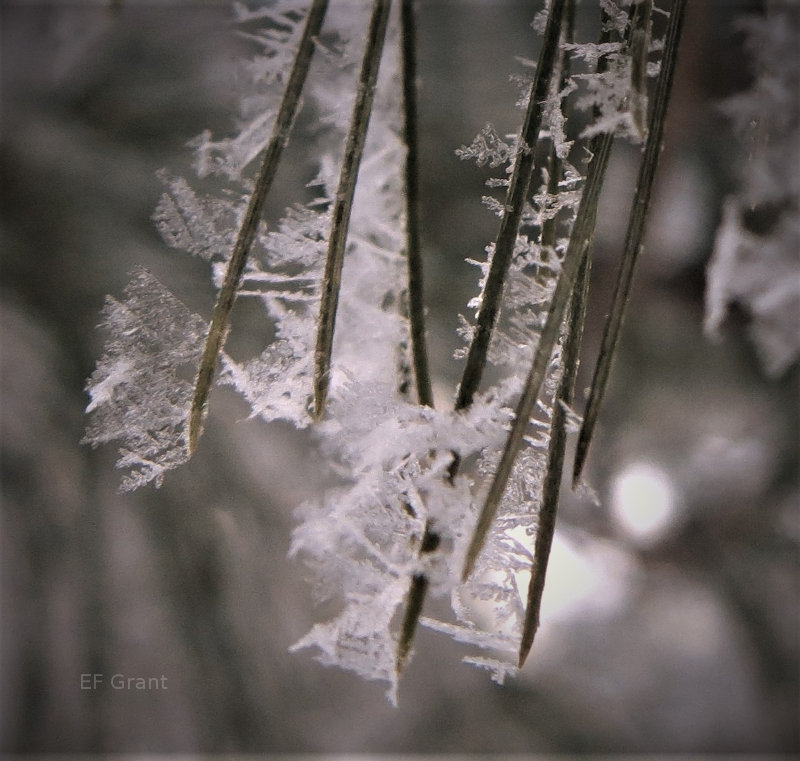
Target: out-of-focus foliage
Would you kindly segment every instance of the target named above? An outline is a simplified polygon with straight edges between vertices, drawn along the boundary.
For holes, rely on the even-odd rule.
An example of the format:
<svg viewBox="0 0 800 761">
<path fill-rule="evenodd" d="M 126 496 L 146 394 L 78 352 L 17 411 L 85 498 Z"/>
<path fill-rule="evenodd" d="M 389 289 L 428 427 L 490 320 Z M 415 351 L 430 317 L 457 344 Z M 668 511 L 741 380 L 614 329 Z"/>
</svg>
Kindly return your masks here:
<svg viewBox="0 0 800 761">
<path fill-rule="evenodd" d="M 751 17 L 742 21 L 755 82 L 747 92 L 738 94 L 724 102 L 724 111 L 731 120 L 743 144 L 738 160 L 738 190 L 726 201 L 708 274 L 706 326 L 710 333 L 718 333 L 730 304 L 736 303 L 748 312 L 751 322 L 750 329 L 766 369 L 773 375 L 781 374 L 800 357 L 800 177 L 800 57 L 795 52 L 800 35 L 800 9 L 791 4 L 775 3 L 765 18 Z"/>
</svg>

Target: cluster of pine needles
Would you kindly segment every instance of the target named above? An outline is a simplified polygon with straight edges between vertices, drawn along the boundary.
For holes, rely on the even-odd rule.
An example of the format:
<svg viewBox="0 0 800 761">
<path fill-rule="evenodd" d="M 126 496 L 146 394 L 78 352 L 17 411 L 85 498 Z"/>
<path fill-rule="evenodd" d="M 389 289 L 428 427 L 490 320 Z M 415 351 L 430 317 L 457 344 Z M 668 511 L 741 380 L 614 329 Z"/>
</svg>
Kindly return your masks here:
<svg viewBox="0 0 800 761">
<path fill-rule="evenodd" d="M 534 641 L 556 517 L 565 456 L 567 406 L 572 405 L 590 277 L 592 242 L 599 199 L 614 140 L 612 131 L 593 136 L 587 147 L 592 156 L 555 289 L 497 469 L 492 478 L 463 564 L 463 579 L 470 577 L 492 524 L 540 394 L 552 352 L 565 325 L 562 353 L 564 368 L 554 405 L 542 502 L 537 507 L 538 523 L 518 663 L 522 666 Z M 646 97 L 647 59 L 651 26 L 652 0 L 631 3 L 626 38 L 622 41 L 630 58 L 631 116 L 642 132 L 644 145 L 615 290 L 605 326 L 579 434 L 572 474 L 573 488 L 580 481 L 617 346 L 637 256 L 641 248 L 663 136 L 686 0 L 675 0 L 670 11 L 660 69 L 649 105 Z M 455 404 L 456 412 L 467 410 L 478 392 L 535 166 L 546 100 L 553 85 L 569 78 L 569 61 L 564 47 L 572 41 L 576 0 L 550 1 L 543 42 L 531 86 L 484 291 Z M 228 332 L 230 316 L 273 180 L 295 118 L 312 58 L 328 7 L 328 0 L 312 0 L 271 135 L 263 153 L 249 201 L 213 311 L 193 391 L 186 438 L 190 453 L 196 447 L 202 428 L 213 378 Z M 351 212 L 391 7 L 391 0 L 374 0 L 331 218 L 314 350 L 313 419 L 322 420 L 326 409 L 337 309 Z M 434 406 L 426 343 L 420 220 L 416 37 L 414 0 L 400 0 L 403 131 L 406 147 L 404 174 L 408 315 L 412 364 L 417 403 Z M 412 576 L 401 624 L 396 661 L 400 671 L 411 648 L 428 587 L 428 577 L 421 570 Z M 435 553 L 441 543 L 434 527 L 427 525 L 418 553 Z M 553 194 L 558 193 L 559 158 L 551 147 L 547 167 Z M 540 245 L 553 245 L 555 222 L 547 219 L 540 227 Z M 600 43 L 614 41 L 611 25 L 605 23 Z M 448 476 L 454 478 L 461 463 L 454 453 Z"/>
</svg>

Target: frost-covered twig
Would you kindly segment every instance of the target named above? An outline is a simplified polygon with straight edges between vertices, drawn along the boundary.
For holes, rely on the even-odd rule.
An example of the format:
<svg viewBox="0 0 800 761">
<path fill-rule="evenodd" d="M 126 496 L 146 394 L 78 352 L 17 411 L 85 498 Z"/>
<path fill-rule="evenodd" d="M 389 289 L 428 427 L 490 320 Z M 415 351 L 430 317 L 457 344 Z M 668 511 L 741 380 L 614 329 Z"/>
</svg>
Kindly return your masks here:
<svg viewBox="0 0 800 761">
<path fill-rule="evenodd" d="M 329 0 L 314 0 L 309 12 L 272 132 L 263 157 L 227 269 L 215 303 L 209 328 L 195 381 L 189 417 L 187 438 L 189 453 L 193 452 L 201 432 L 204 413 L 218 359 L 226 338 L 230 316 L 248 256 L 258 229 L 266 197 L 274 179 L 283 150 L 287 144 L 309 68 L 316 38 L 320 32 Z"/>
<path fill-rule="evenodd" d="M 322 284 L 322 291 L 314 355 L 313 416 L 317 421 L 323 416 L 328 389 L 333 340 L 343 264 L 352 204 L 359 168 L 367 133 L 391 4 L 391 0 L 375 0 L 370 18 L 357 92 L 339 178 L 339 182 L 332 213 L 332 223 Z"/>
<path fill-rule="evenodd" d="M 138 273 L 123 302 L 109 301 L 106 318 L 113 337 L 90 383 L 92 421 L 86 438 L 95 444 L 118 438 L 124 445 L 122 465 L 133 468 L 129 486 L 160 480 L 166 470 L 185 461 L 199 434 L 216 361 L 223 365 L 220 381 L 239 389 L 257 416 L 303 427 L 318 419 L 314 432 L 341 484 L 301 506 L 290 554 L 300 556 L 311 573 L 316 596 L 341 607 L 329 622 L 317 625 L 292 648 L 315 647 L 319 660 L 389 684 L 392 701 L 428 594 L 449 595 L 457 626 L 469 642 L 501 656 L 466 660 L 491 669 L 499 679 L 517 668 L 507 660 L 523 630 L 519 660 L 523 661 L 535 634 L 553 530 L 579 347 L 591 241 L 600 186 L 615 133 L 635 138 L 633 104 L 646 49 L 635 72 L 624 43 L 571 44 L 573 0 L 552 0 L 534 24 L 546 36 L 537 69 L 518 103 L 526 114 L 518 140 L 505 142 L 489 125 L 462 154 L 507 170 L 486 184 L 507 188 L 506 199 L 488 198 L 503 221 L 482 272 L 476 332 L 464 321 L 470 342 L 455 410 L 434 410 L 425 346 L 419 218 L 413 0 L 401 0 L 398 17 L 401 45 L 393 44 L 398 27 L 389 28 L 390 0 L 343 3 L 328 17 L 329 45 L 317 44 L 328 63 L 304 90 L 319 109 L 326 138 L 313 144 L 320 162 L 310 186 L 322 189 L 307 205 L 294 204 L 269 233 L 259 224 L 270 161 L 268 149 L 247 208 L 227 188 L 217 197 L 200 195 L 181 179 L 170 180 L 154 217 L 167 243 L 212 261 L 214 286 L 222 286 L 211 329 L 145 273 Z M 265 18 L 267 54 L 249 69 L 256 94 L 245 99 L 243 128 L 235 139 L 210 142 L 207 133 L 198 142 L 198 172 L 218 171 L 236 182 L 265 144 L 273 114 L 266 101 L 287 103 L 284 83 L 296 76 L 304 0 L 278 0 L 263 11 L 239 10 L 240 19 Z M 221 352 L 234 297 L 245 293 L 261 300 L 275 337 L 260 356 L 239 362 Z M 462 561 L 474 519 L 476 490 L 497 471 L 478 527 L 488 533 L 476 573 L 461 585 Z M 650 2 L 602 0 L 604 35 L 623 34 L 635 9 L 644 13 Z M 591 125 L 567 141 L 565 99 L 582 86 L 576 107 L 595 109 Z M 417 399 L 397 388 L 397 346 L 407 345 L 410 332 Z M 535 154 L 544 157 L 539 132 L 552 156 L 539 188 L 530 193 Z M 569 157 L 573 148 L 592 152 L 585 183 Z M 486 361 L 500 370 L 501 380 L 477 394 Z M 195 388 L 175 370 L 197 366 L 206 335 L 205 354 Z M 583 58 L 592 71 L 572 73 L 560 55 Z M 526 613 L 518 577 L 533 566 Z M 513 421 L 510 412 L 524 384 L 519 369 L 532 367 Z M 563 343 L 551 358 L 569 303 L 571 310 Z M 338 306 L 337 372 L 330 366 Z M 408 323 L 397 307 L 404 290 L 411 306 Z M 484 537 L 474 536 L 467 563 L 474 563 Z M 368 199 L 364 204 L 354 198 L 356 182 Z M 275 124 L 293 121 L 281 108 Z M 534 552 L 522 537 L 536 532 Z M 313 385 L 313 416 L 307 413 Z M 507 313 L 498 317 L 501 296 Z M 344 143 L 340 167 L 336 147 Z M 273 146 L 278 155 L 286 135 Z"/>
<path fill-rule="evenodd" d="M 622 259 L 609 316 L 605 324 L 601 345 L 591 384 L 591 388 L 577 445 L 573 471 L 573 486 L 579 482 L 586 459 L 614 357 L 627 304 L 635 265 L 642 243 L 654 180 L 662 147 L 664 126 L 674 77 L 674 73 L 684 16 L 686 0 L 675 0 L 666 31 L 665 48 L 656 90 L 648 135 L 634 193 L 634 203 L 629 220 Z"/>
</svg>

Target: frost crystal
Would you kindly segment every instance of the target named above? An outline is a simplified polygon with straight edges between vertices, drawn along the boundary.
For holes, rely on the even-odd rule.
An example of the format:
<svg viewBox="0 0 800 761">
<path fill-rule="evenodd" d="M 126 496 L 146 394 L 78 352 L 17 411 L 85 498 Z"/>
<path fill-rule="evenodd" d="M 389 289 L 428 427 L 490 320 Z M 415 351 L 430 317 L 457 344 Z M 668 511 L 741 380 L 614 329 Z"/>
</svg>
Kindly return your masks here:
<svg viewBox="0 0 800 761">
<path fill-rule="evenodd" d="M 504 685 L 505 679 L 509 676 L 515 676 L 518 672 L 517 667 L 507 662 L 475 656 L 462 658 L 464 662 L 490 671 L 492 681 L 500 685 Z"/>
<path fill-rule="evenodd" d="M 513 162 L 516 151 L 512 144 L 507 142 L 499 136 L 492 124 L 487 124 L 473 140 L 470 146 L 463 146 L 456 150 L 456 155 L 462 159 L 474 159 L 479 167 L 487 164 L 493 168 Z"/>
<path fill-rule="evenodd" d="M 109 297 L 104 312 L 104 326 L 112 333 L 104 353 L 86 387 L 91 399 L 86 411 L 92 414 L 85 440 L 93 445 L 114 441 L 121 442 L 119 468 L 131 469 L 123 480 L 122 489 L 128 491 L 152 481 L 159 487 L 166 471 L 184 463 L 189 458 L 183 431 L 190 403 L 191 384 L 177 374 L 181 368 L 193 366 L 198 360 L 207 324 L 199 317 L 191 313 L 146 270 L 138 269 L 124 292 L 125 298 L 122 302 Z"/>
<path fill-rule="evenodd" d="M 762 236 L 747 230 L 742 223 L 743 212 L 733 198 L 725 206 L 722 222 L 717 233 L 713 257 L 709 265 L 706 295 L 706 331 L 712 335 L 718 335 L 731 303 L 737 302 L 747 308 L 751 320 L 750 331 L 766 371 L 772 375 L 779 375 L 800 356 L 800 244 L 800 213 L 785 213 L 768 236 Z"/>
<path fill-rule="evenodd" d="M 226 256 L 230 251 L 240 221 L 242 206 L 228 199 L 200 198 L 183 178 L 169 179 L 163 171 L 158 174 L 168 189 L 162 196 L 153 215 L 153 219 L 165 242 L 171 247 L 181 249 L 207 260 Z"/>
</svg>

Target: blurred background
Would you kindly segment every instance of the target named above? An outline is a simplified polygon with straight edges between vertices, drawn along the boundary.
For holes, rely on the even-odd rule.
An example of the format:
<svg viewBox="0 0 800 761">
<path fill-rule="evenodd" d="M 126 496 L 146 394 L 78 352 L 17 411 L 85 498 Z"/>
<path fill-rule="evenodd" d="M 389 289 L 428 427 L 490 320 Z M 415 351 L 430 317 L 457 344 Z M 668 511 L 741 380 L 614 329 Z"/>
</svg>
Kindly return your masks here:
<svg viewBox="0 0 800 761">
<path fill-rule="evenodd" d="M 690 3 L 653 215 L 588 473 L 601 505 L 564 494 L 538 638 L 524 671 L 501 687 L 459 660 L 465 653 L 445 636 L 422 629 L 395 708 L 383 698 L 383 687 L 317 664 L 309 652 L 287 651 L 318 619 L 299 564 L 286 558 L 295 505 L 322 489 L 326 477 L 307 437 L 286 428 L 247 420 L 245 404 L 223 389 L 215 390 L 206 434 L 192 463 L 169 475 L 163 488 L 120 496 L 113 446 L 95 451 L 81 445 L 86 399 L 83 388 L 105 339 L 97 327 L 105 294 L 120 294 L 134 265 L 145 265 L 194 310 L 209 315 L 213 297 L 204 264 L 167 249 L 149 220 L 163 187 L 154 173 L 163 166 L 190 179 L 188 140 L 206 128 L 229 135 L 237 105 L 233 64 L 252 50 L 232 32 L 230 7 L 225 2 L 4 2 L 0 5 L 2 125 L 2 606 L 0 746 L 4 752 L 86 752 L 727 753 L 800 753 L 798 734 L 798 368 L 767 379 L 746 336 L 746 315 L 733 314 L 719 343 L 702 335 L 704 274 L 724 196 L 734 188 L 742 154 L 716 104 L 751 81 L 735 19 L 762 10 L 755 0 Z M 501 134 L 518 131 L 514 55 L 535 58 L 539 43 L 529 24 L 542 3 L 510 0 L 420 0 L 419 9 L 424 246 L 433 362 L 439 399 L 452 399 L 461 367 L 452 358 L 458 314 L 475 291 L 476 272 L 463 258 L 478 258 L 495 233 L 496 219 L 480 205 L 484 175 L 453 153 L 490 120 Z M 601 210 L 584 373 L 590 372 L 613 285 L 636 166 L 636 151 L 617 150 Z M 273 217 L 301 194 L 314 162 L 293 142 L 268 212 Z M 165 690 L 114 690 L 112 676 L 164 678 Z M 98 689 L 84 689 L 83 674 L 104 674 Z M 247 307 L 240 308 L 233 325 L 247 325 Z"/>
</svg>

